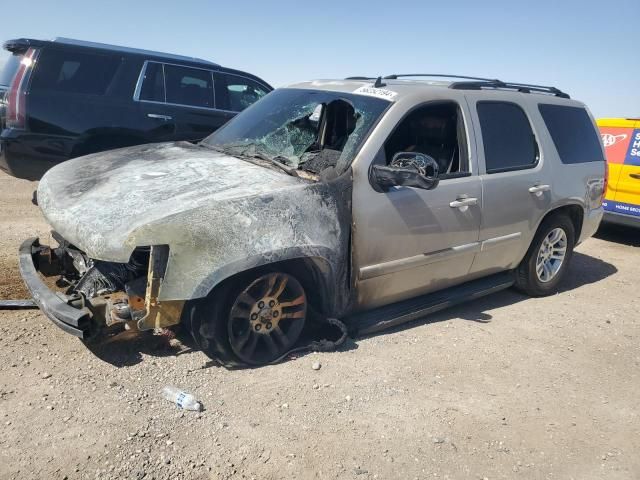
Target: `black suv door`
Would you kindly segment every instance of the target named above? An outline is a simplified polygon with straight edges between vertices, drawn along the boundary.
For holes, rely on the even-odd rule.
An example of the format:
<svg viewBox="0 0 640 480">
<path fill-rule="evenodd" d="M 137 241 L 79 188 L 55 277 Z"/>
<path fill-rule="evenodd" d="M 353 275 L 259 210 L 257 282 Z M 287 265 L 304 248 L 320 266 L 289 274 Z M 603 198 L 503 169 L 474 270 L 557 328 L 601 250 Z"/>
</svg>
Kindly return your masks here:
<svg viewBox="0 0 640 480">
<path fill-rule="evenodd" d="M 200 141 L 228 121 L 234 114 L 216 109 L 213 71 L 207 69 L 175 64 L 147 61 L 143 67 L 143 72 L 134 98 L 140 102 L 141 120 L 146 126 L 146 130 L 150 141 L 184 140 L 191 141 Z"/>
</svg>

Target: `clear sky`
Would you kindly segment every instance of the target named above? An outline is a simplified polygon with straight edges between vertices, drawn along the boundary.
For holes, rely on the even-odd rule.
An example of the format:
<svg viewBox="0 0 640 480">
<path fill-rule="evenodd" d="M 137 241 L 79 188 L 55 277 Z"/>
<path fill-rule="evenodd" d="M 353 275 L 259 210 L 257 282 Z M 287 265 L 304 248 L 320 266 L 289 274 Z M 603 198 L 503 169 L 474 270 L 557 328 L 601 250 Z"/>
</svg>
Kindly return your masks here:
<svg viewBox="0 0 640 480">
<path fill-rule="evenodd" d="M 398 73 L 446 73 L 485 76 L 504 80 L 557 86 L 588 105 L 596 116 L 640 116 L 640 46 L 635 32 L 640 24 L 640 0 L 619 0 L 610 2 L 549 0 L 523 2 L 482 0 L 474 1 L 349 1 L 345 0 L 258 2 L 246 0 L 232 2 L 144 0 L 114 0 L 95 2 L 88 0 L 29 0 L 28 7 L 12 14 L 3 9 L 0 40 L 21 37 L 45 39 L 61 36 L 196 56 L 254 73 L 276 86 L 307 79 Z M 6 60 L 7 52 L 1 51 L 0 64 Z"/>
</svg>

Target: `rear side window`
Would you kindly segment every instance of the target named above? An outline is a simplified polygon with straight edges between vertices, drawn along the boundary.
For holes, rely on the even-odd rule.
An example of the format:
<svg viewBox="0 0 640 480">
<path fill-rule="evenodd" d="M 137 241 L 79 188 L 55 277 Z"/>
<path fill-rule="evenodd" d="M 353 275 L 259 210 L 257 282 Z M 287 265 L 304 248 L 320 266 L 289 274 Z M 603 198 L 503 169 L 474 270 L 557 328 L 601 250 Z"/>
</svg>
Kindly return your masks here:
<svg viewBox="0 0 640 480">
<path fill-rule="evenodd" d="M 166 92 L 166 99 L 167 103 L 208 108 L 215 108 L 214 98 L 213 76 L 211 71 L 186 67 L 164 64 Z"/>
<path fill-rule="evenodd" d="M 537 164 L 538 156 L 538 150 L 534 135 L 527 117 L 521 107 L 513 103 L 493 101 L 489 102 L 478 102 L 477 109 L 480 122 L 484 147 L 485 159 L 487 173 L 495 173 L 530 168 Z"/>
<path fill-rule="evenodd" d="M 539 110 L 552 138 L 561 160 L 565 164 L 570 164 L 600 161 L 604 161 L 602 150 L 596 129 L 584 108 L 549 104 L 539 104 Z"/>
<path fill-rule="evenodd" d="M 267 89 L 256 82 L 244 77 L 231 74 L 225 74 L 227 93 L 229 105 L 229 110 L 236 111 L 241 111 L 248 107 L 264 96 L 268 93 Z"/>
<path fill-rule="evenodd" d="M 162 64 L 153 62 L 147 63 L 142 82 L 139 99 L 143 100 L 159 102 L 165 102 L 164 76 Z"/>
<path fill-rule="evenodd" d="M 70 51 L 45 49 L 41 54 L 36 64 L 31 84 L 31 91 L 41 91 L 101 95 L 105 94 L 114 77 L 121 62 L 121 58 L 116 56 L 90 53 L 81 53 Z"/>
</svg>

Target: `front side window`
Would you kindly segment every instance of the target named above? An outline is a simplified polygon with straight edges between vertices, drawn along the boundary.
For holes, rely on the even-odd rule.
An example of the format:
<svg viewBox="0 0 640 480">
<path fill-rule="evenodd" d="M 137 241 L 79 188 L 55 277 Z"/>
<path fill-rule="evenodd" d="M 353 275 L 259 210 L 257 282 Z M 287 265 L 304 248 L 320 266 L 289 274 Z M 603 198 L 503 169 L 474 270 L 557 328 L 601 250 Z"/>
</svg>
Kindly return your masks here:
<svg viewBox="0 0 640 480">
<path fill-rule="evenodd" d="M 291 169 L 296 169 L 317 173 L 332 167 L 341 172 L 348 167 L 373 126 L 381 116 L 390 103 L 386 100 L 356 94 L 316 90 L 290 89 L 278 89 L 236 116 L 223 127 L 204 140 L 202 144 L 231 155 L 274 161 Z"/>
<path fill-rule="evenodd" d="M 567 164 L 600 161 L 605 161 L 596 129 L 585 109 L 580 107 L 549 104 L 539 104 L 539 110 L 552 138 L 562 163 Z"/>
<path fill-rule="evenodd" d="M 109 55 L 90 53 L 82 53 L 64 50 L 45 49 L 40 56 L 36 65 L 31 83 L 31 91 L 52 91 L 56 92 L 98 95 L 104 95 L 111 83 L 122 61 L 120 57 Z"/>
<path fill-rule="evenodd" d="M 528 119 L 521 107 L 513 103 L 505 102 L 487 101 L 477 103 L 477 111 L 480 123 L 484 149 L 486 169 L 487 173 L 495 173 L 530 168 L 536 165 L 538 160 L 538 149 L 534 134 Z"/>
<path fill-rule="evenodd" d="M 459 176 L 469 171 L 464 122 L 458 105 L 453 102 L 444 102 L 424 106 L 416 109 L 407 115 L 400 123 L 385 143 L 384 147 L 386 161 L 388 165 L 397 153 L 404 152 L 411 152 L 422 153 L 435 159 L 439 167 L 439 177 L 443 178 Z"/>
<path fill-rule="evenodd" d="M 215 108 L 214 100 L 213 77 L 211 71 L 180 66 L 170 65 L 165 64 L 164 68 L 166 92 L 166 99 L 167 103 L 200 107 L 207 108 Z"/>
<path fill-rule="evenodd" d="M 267 94 L 268 92 L 265 87 L 247 78 L 230 74 L 225 74 L 224 77 L 226 81 L 226 90 L 229 105 L 228 109 L 232 111 L 242 111 Z"/>
</svg>

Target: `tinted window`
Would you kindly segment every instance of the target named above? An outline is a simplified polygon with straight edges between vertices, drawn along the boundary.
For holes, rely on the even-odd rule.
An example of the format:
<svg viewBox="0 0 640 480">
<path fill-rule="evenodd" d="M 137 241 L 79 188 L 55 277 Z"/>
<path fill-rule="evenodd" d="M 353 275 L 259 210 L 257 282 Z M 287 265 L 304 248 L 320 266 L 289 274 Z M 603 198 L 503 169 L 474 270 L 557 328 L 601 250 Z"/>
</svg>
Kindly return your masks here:
<svg viewBox="0 0 640 480">
<path fill-rule="evenodd" d="M 164 79 L 162 64 L 153 62 L 149 62 L 146 67 L 140 93 L 140 99 L 143 100 L 163 102 L 165 101 Z"/>
<path fill-rule="evenodd" d="M 37 90 L 101 95 L 105 94 L 114 77 L 122 58 L 114 56 L 98 54 L 78 53 L 70 51 L 44 50 L 37 61 L 31 85 L 31 90 Z"/>
<path fill-rule="evenodd" d="M 549 131 L 562 162 L 568 164 L 598 161 L 605 161 L 595 127 L 584 108 L 547 104 L 539 104 L 539 110 Z"/>
<path fill-rule="evenodd" d="M 176 104 L 210 108 L 214 108 L 213 78 L 211 71 L 192 68 L 169 65 L 164 65 L 165 74 L 166 98 L 166 102 Z"/>
<path fill-rule="evenodd" d="M 229 109 L 233 111 L 241 111 L 254 103 L 268 93 L 267 89 L 263 86 L 247 78 L 230 74 L 225 74 L 227 92 L 229 104 Z"/>
<path fill-rule="evenodd" d="M 10 86 L 14 76 L 18 69 L 21 61 L 22 57 L 17 55 L 11 55 L 7 60 L 4 66 L 0 71 L 0 86 Z"/>
<path fill-rule="evenodd" d="M 529 122 L 523 110 L 518 106 L 512 103 L 500 102 L 478 102 L 477 107 L 482 133 L 487 173 L 494 173 L 531 167 L 537 163 L 537 145 Z"/>
</svg>

